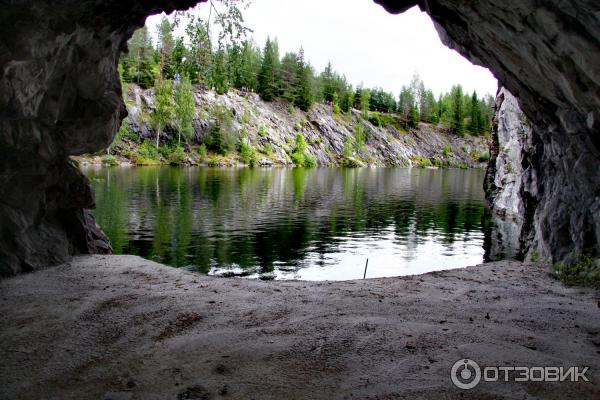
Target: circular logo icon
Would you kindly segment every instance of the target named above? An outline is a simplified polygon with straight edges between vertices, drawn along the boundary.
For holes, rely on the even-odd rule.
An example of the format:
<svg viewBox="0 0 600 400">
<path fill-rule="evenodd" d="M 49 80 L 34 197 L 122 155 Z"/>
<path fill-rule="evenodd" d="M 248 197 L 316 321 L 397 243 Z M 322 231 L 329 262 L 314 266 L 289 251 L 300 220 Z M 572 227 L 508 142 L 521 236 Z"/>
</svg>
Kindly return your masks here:
<svg viewBox="0 0 600 400">
<path fill-rule="evenodd" d="M 481 370 L 479 366 L 475 361 L 468 359 L 461 359 L 454 364 L 451 370 L 451 378 L 454 385 L 461 389 L 468 390 L 477 386 L 481 379 Z"/>
</svg>

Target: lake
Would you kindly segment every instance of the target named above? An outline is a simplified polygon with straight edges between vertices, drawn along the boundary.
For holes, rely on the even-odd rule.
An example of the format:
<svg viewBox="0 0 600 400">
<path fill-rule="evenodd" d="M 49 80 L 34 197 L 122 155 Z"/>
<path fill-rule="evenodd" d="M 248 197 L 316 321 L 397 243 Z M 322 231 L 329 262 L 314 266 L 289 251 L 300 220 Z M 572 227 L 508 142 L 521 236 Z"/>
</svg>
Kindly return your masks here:
<svg viewBox="0 0 600 400">
<path fill-rule="evenodd" d="M 443 269 L 458 268 L 481 263 L 484 257 L 482 219 L 484 211 L 483 170 L 376 168 L 345 169 L 339 168 L 294 169 L 278 168 L 177 168 L 173 167 L 107 168 L 86 167 L 84 171 L 90 179 L 96 194 L 97 209 L 93 211 L 97 221 L 109 237 L 116 254 L 132 254 L 173 266 L 212 275 L 237 276 L 266 279 L 340 280 L 362 278 L 368 258 L 367 278 L 418 274 Z"/>
</svg>

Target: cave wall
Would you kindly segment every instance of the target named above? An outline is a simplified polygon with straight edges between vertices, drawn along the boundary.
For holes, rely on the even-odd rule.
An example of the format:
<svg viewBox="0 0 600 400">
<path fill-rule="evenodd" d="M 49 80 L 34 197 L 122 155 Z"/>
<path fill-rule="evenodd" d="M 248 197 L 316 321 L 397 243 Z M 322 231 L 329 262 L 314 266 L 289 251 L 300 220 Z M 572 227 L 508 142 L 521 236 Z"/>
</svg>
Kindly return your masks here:
<svg viewBox="0 0 600 400">
<path fill-rule="evenodd" d="M 86 178 L 69 160 L 69 156 L 98 151 L 109 145 L 126 113 L 122 98 L 117 66 L 118 57 L 134 30 L 143 25 L 146 15 L 191 6 L 198 1 L 91 1 L 27 1 L 3 2 L 0 14 L 0 277 L 64 262 L 75 253 L 106 253 L 111 251 L 109 241 L 95 223 L 89 209 L 94 208 L 94 197 Z"/>
<path fill-rule="evenodd" d="M 136 0 L 132 1 L 68 0 L 60 2 L 23 0 L 18 2 L 3 2 L 0 17 L 0 274 L 6 275 L 64 261 L 73 253 L 110 252 L 108 241 L 97 227 L 87 210 L 93 206 L 93 195 L 85 178 L 69 161 L 68 156 L 97 151 L 109 145 L 125 113 L 117 70 L 117 61 L 134 29 L 143 25 L 145 16 L 163 11 L 188 8 L 199 0 Z M 475 63 L 489 67 L 506 88 L 517 97 L 532 126 L 531 148 L 522 154 L 523 175 L 520 196 L 523 206 L 523 223 L 520 234 L 523 255 L 535 254 L 553 261 L 574 261 L 581 253 L 598 257 L 600 245 L 600 176 L 598 172 L 600 144 L 600 4 L 595 0 L 504 0 L 425 0 L 419 1 L 375 0 L 392 12 L 400 12 L 417 4 L 432 17 L 443 42 Z"/>
<path fill-rule="evenodd" d="M 419 1 L 375 0 L 392 12 L 402 12 L 415 4 L 430 15 L 443 42 L 476 64 L 488 67 L 505 87 L 519 100 L 520 107 L 531 123 L 532 133 L 529 144 L 521 154 L 522 181 L 519 195 L 522 206 L 523 221 L 519 234 L 520 252 L 524 257 L 544 259 L 553 262 L 575 262 L 583 254 L 599 259 L 600 253 L 600 4 L 597 0 L 507 0 L 503 1 L 479 0 L 428 0 Z"/>
</svg>

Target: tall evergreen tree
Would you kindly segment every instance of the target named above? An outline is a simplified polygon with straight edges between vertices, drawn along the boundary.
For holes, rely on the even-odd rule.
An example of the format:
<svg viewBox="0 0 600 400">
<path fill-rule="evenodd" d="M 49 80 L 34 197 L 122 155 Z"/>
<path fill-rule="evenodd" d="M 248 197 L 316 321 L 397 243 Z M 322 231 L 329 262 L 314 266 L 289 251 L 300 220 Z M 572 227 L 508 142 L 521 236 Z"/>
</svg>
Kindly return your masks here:
<svg viewBox="0 0 600 400">
<path fill-rule="evenodd" d="M 294 104 L 304 111 L 309 111 L 312 104 L 311 85 L 311 71 L 310 66 L 304 61 L 304 50 L 301 48 L 298 54 L 296 74 L 296 92 L 294 98 Z"/>
<path fill-rule="evenodd" d="M 259 74 L 259 70 L 261 66 L 260 61 L 260 51 L 256 49 L 251 41 L 247 40 L 242 44 L 240 67 L 240 77 L 239 88 L 243 88 L 251 90 L 257 90 L 257 75 Z"/>
<path fill-rule="evenodd" d="M 154 52 L 150 35 L 146 26 L 135 31 L 128 43 L 128 53 L 121 58 L 127 63 L 123 67 L 128 69 L 127 75 L 130 75 L 130 81 L 139 85 L 143 88 L 148 88 L 153 85 L 155 78 L 152 69 L 152 63 Z"/>
<path fill-rule="evenodd" d="M 298 71 L 298 56 L 294 53 L 286 53 L 283 58 L 281 62 L 281 69 L 280 67 L 282 86 L 281 91 L 281 95 L 286 101 L 294 102 L 295 95 L 296 91 L 298 76 L 297 69 Z"/>
<path fill-rule="evenodd" d="M 226 56 L 225 50 L 221 47 L 214 53 L 213 59 L 212 66 L 210 74 L 210 79 L 211 85 L 219 95 L 227 93 L 229 86 L 227 65 Z"/>
<path fill-rule="evenodd" d="M 186 74 L 190 77 L 192 84 L 201 83 L 207 83 L 213 57 L 212 52 L 212 45 L 207 31 L 205 22 L 198 18 L 191 16 L 186 27 L 186 33 L 190 43 L 189 58 L 185 64 Z"/>
<path fill-rule="evenodd" d="M 157 27 L 158 33 L 158 48 L 160 56 L 160 76 L 165 79 L 172 79 L 174 74 L 171 61 L 171 55 L 175 42 L 173 36 L 173 27 L 169 20 L 165 15 Z"/>
<path fill-rule="evenodd" d="M 470 118 L 469 123 L 467 129 L 470 134 L 475 135 L 479 135 L 482 130 L 482 119 L 480 103 L 478 99 L 476 91 L 474 91 L 471 97 L 470 110 Z"/>
<path fill-rule="evenodd" d="M 463 119 L 464 121 L 463 100 L 463 91 L 461 85 L 456 85 L 452 87 L 450 96 L 451 104 L 451 128 L 454 133 L 460 136 L 464 136 L 464 126 Z"/>
<path fill-rule="evenodd" d="M 258 92 L 262 99 L 266 101 L 271 101 L 276 97 L 278 89 L 277 84 L 277 79 L 276 75 L 278 66 L 278 55 L 274 42 L 267 38 L 263 53 L 262 65 L 258 77 Z"/>
</svg>

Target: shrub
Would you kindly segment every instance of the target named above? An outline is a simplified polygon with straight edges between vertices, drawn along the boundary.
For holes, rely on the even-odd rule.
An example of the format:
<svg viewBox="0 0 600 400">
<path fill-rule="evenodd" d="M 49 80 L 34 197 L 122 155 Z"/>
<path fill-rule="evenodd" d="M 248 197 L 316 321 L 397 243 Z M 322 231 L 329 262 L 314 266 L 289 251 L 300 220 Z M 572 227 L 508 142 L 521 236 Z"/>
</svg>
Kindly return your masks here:
<svg viewBox="0 0 600 400">
<path fill-rule="evenodd" d="M 168 152 L 166 158 L 169 162 L 170 165 L 180 165 L 184 163 L 186 158 L 185 149 L 181 146 L 174 146 L 168 148 Z"/>
<path fill-rule="evenodd" d="M 241 147 L 240 154 L 242 161 L 246 164 L 250 166 L 254 166 L 256 164 L 257 160 L 257 155 L 255 149 L 248 143 L 244 141 L 244 142 L 241 143 Z"/>
<path fill-rule="evenodd" d="M 311 154 L 307 153 L 305 153 L 304 158 L 304 166 L 307 167 L 316 167 L 317 165 L 317 163 L 315 159 Z"/>
<path fill-rule="evenodd" d="M 220 105 L 215 105 L 210 109 L 210 114 L 214 120 L 214 122 L 210 130 L 208 145 L 215 151 L 220 154 L 225 154 L 235 148 L 236 138 L 237 135 L 233 127 L 233 116 L 231 110 L 224 106 Z"/>
<path fill-rule="evenodd" d="M 483 152 L 479 155 L 478 160 L 478 161 L 483 163 L 484 162 L 488 162 L 490 159 L 490 154 L 487 152 Z"/>
<path fill-rule="evenodd" d="M 159 153 L 154 144 L 147 140 L 146 140 L 139 146 L 135 160 L 136 164 L 141 165 L 151 165 L 160 163 L 160 157 Z"/>
<path fill-rule="evenodd" d="M 272 157 L 274 153 L 271 143 L 267 143 L 263 145 L 262 152 L 269 157 Z"/>
<path fill-rule="evenodd" d="M 115 156 L 111 155 L 107 155 L 102 159 L 102 163 L 105 165 L 112 166 L 116 166 L 119 164 Z"/>
<path fill-rule="evenodd" d="M 369 122 L 378 127 L 385 127 L 385 123 L 380 114 L 376 112 L 372 112 L 374 113 L 370 113 L 368 117 Z"/>
<path fill-rule="evenodd" d="M 582 257 L 579 262 L 572 264 L 559 264 L 553 265 L 554 273 L 556 277 L 567 285 L 576 285 L 600 287 L 600 269 L 591 258 L 586 257 Z"/>
<path fill-rule="evenodd" d="M 198 149 L 198 153 L 201 161 L 205 161 L 207 158 L 207 149 L 205 144 L 203 142 Z"/>
<path fill-rule="evenodd" d="M 443 150 L 443 154 L 445 157 L 449 156 L 450 152 L 450 147 L 449 145 L 445 145 Z"/>
<path fill-rule="evenodd" d="M 291 157 L 293 162 L 297 166 L 311 167 L 316 166 L 316 162 L 313 156 L 307 152 L 307 144 L 302 134 L 298 133 L 296 137 L 295 145 L 292 151 Z"/>
<path fill-rule="evenodd" d="M 432 165 L 431 160 L 425 157 L 419 156 L 418 155 L 413 157 L 412 162 L 413 160 L 413 166 L 419 167 L 420 168 L 424 168 L 431 167 Z"/>
<path fill-rule="evenodd" d="M 265 126 L 260 126 L 260 127 L 258 131 L 258 135 L 261 137 L 265 137 L 267 136 L 267 132 Z"/>
</svg>

